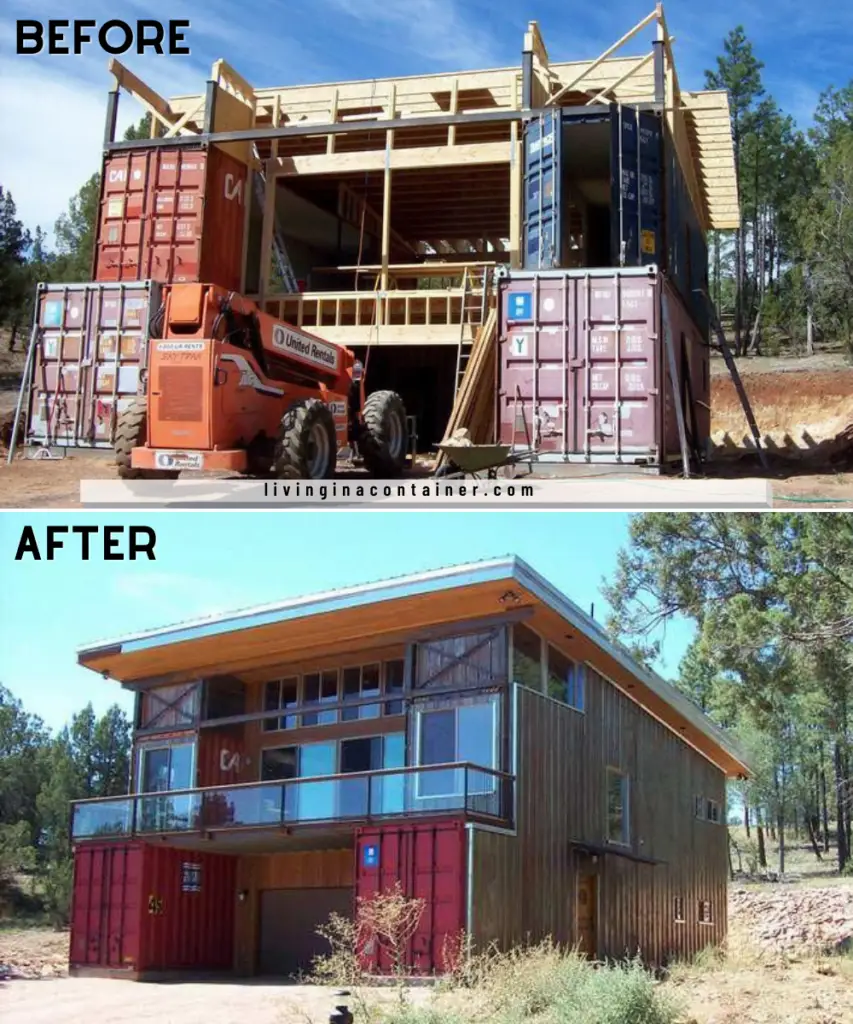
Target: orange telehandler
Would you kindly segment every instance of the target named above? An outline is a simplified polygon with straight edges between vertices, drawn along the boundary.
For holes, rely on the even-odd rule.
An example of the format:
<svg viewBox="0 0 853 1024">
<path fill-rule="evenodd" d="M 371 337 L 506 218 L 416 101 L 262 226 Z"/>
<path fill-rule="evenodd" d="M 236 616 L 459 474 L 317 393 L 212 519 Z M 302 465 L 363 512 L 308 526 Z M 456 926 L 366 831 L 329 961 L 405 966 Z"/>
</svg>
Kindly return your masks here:
<svg viewBox="0 0 853 1024">
<path fill-rule="evenodd" d="M 211 284 L 171 284 L 164 289 L 164 301 L 151 326 L 147 370 L 137 398 L 118 419 L 114 449 L 121 478 L 173 479 L 183 470 L 222 470 L 259 475 L 320 479 L 333 477 L 340 448 L 356 449 L 371 475 L 387 478 L 400 474 L 406 461 L 408 434 L 403 400 L 393 391 L 379 391 L 365 397 L 364 370 L 351 351 L 274 319 L 245 298 Z"/>
</svg>

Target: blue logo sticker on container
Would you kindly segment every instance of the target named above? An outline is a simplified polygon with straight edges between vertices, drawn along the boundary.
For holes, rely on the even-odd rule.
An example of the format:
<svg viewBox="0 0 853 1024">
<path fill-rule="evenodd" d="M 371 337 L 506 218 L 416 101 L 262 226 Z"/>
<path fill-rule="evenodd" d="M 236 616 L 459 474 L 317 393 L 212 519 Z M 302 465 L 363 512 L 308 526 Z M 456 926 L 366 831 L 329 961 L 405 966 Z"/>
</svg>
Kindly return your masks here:
<svg viewBox="0 0 853 1024">
<path fill-rule="evenodd" d="M 44 302 L 43 313 L 43 326 L 48 327 L 62 327 L 63 304 L 62 300 L 49 300 Z"/>
<path fill-rule="evenodd" d="M 373 844 L 368 844 L 363 847 L 363 867 L 377 867 L 379 863 L 379 849 L 377 845 Z"/>
<path fill-rule="evenodd" d="M 532 316 L 532 292 L 518 292 L 509 295 L 509 310 L 508 315 L 511 320 L 529 320 Z"/>
</svg>

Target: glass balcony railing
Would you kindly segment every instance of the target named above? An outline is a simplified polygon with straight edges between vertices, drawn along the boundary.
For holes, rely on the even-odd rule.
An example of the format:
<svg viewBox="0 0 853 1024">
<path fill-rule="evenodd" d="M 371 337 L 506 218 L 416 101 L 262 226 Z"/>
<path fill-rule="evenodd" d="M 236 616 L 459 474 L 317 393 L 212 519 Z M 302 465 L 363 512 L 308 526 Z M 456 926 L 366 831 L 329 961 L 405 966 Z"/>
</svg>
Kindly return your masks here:
<svg viewBox="0 0 853 1024">
<path fill-rule="evenodd" d="M 141 794 L 129 797 L 76 801 L 72 806 L 72 838 L 77 839 L 105 836 L 123 836 L 311 823 L 355 821 L 458 811 L 507 823 L 511 816 L 514 778 L 492 769 L 465 763 L 457 763 L 268 782 Z"/>
</svg>

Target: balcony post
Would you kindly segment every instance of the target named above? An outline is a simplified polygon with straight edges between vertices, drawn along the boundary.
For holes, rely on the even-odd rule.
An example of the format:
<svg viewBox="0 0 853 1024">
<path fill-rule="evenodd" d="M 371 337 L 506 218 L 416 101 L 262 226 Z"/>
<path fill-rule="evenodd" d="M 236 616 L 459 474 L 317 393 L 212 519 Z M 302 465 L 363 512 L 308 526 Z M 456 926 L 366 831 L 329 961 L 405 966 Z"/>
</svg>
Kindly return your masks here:
<svg viewBox="0 0 853 1024">
<path fill-rule="evenodd" d="M 463 808 L 467 814 L 468 808 L 469 775 L 469 765 L 466 763 L 464 770 L 464 801 Z"/>
</svg>

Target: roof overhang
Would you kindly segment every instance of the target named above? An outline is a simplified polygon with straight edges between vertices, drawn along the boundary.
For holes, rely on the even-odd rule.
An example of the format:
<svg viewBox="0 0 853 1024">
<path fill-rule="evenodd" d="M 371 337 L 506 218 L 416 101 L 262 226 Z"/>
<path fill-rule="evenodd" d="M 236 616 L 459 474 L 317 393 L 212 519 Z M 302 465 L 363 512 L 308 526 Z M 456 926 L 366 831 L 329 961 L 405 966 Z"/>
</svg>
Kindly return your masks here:
<svg viewBox="0 0 853 1024">
<path fill-rule="evenodd" d="M 569 656 L 589 664 L 672 731 L 730 776 L 747 775 L 750 769 L 728 736 L 686 697 L 659 676 L 639 664 L 590 617 L 521 559 L 506 557 L 317 594 L 114 639 L 78 649 L 78 663 L 133 688 L 156 682 L 177 682 L 214 674 L 250 672 L 259 668 L 377 646 L 413 640 L 459 624 L 481 622 L 525 612 L 530 625 Z"/>
</svg>

